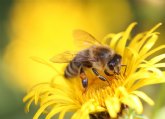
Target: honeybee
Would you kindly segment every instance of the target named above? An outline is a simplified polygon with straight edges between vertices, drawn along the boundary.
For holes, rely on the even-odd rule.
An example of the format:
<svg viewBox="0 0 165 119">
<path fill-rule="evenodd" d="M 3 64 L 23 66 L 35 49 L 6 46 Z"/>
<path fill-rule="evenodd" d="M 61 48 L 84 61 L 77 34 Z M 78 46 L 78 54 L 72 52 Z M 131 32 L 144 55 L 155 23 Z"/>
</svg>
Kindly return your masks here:
<svg viewBox="0 0 165 119">
<path fill-rule="evenodd" d="M 78 76 L 80 76 L 80 77 L 82 81 L 82 86 L 85 88 L 87 88 L 88 84 L 88 78 L 86 75 L 85 70 L 86 68 L 90 68 L 97 77 L 102 80 L 104 81 L 108 80 L 105 77 L 98 73 L 100 72 L 97 71 L 104 71 L 104 72 L 107 76 L 116 75 L 120 74 L 121 64 L 121 62 L 122 58 L 120 54 L 114 53 L 116 52 L 108 47 L 109 46 L 104 45 L 94 38 L 92 35 L 85 31 L 81 30 L 76 30 L 73 32 L 73 36 L 75 40 L 77 45 L 81 45 L 85 46 L 84 49 L 75 54 L 70 52 L 65 52 L 58 55 L 57 55 L 51 59 L 52 62 L 57 63 L 70 63 L 65 67 L 64 77 L 68 79 Z"/>
</svg>

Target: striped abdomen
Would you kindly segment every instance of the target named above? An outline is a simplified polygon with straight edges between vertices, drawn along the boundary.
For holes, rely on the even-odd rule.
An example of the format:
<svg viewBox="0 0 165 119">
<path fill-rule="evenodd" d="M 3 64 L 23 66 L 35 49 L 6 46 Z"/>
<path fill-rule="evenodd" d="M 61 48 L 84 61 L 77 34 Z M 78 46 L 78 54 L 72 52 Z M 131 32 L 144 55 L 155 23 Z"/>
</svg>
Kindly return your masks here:
<svg viewBox="0 0 165 119">
<path fill-rule="evenodd" d="M 79 75 L 80 71 L 81 68 L 86 67 L 91 68 L 92 66 L 92 64 L 89 60 L 88 62 L 89 54 L 89 49 L 85 49 L 87 50 L 84 50 L 78 53 L 74 59 L 69 63 L 65 70 L 65 72 L 64 76 L 67 78 L 72 78 L 78 75 Z"/>
<path fill-rule="evenodd" d="M 72 60 L 68 65 L 65 70 L 64 76 L 67 78 L 72 78 L 78 75 L 79 74 L 80 66 L 81 68 L 81 63 L 79 62 L 74 62 L 74 60 Z"/>
</svg>

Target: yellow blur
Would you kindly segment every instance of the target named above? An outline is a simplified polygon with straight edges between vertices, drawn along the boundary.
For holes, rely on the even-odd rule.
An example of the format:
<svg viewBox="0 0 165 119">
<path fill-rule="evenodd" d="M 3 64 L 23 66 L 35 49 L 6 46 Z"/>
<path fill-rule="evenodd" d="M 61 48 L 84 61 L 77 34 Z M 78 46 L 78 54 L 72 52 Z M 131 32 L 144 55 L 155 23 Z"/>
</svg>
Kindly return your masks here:
<svg viewBox="0 0 165 119">
<path fill-rule="evenodd" d="M 118 26 L 124 22 L 127 21 L 130 14 L 128 6 L 125 2 L 122 2 L 123 8 L 118 4 L 119 11 L 125 8 L 125 12 L 128 17 L 124 16 L 125 17 L 119 16 L 124 20 L 119 20 L 119 22 L 115 24 L 107 23 L 107 20 L 111 19 L 113 23 L 114 19 L 115 21 L 114 17 L 110 16 L 107 12 L 113 13 L 112 15 L 118 16 L 115 11 L 106 11 L 107 15 L 103 14 L 105 9 L 102 8 L 104 4 L 95 3 L 90 5 L 83 4 L 79 1 L 70 1 L 66 0 L 65 2 L 57 2 L 50 1 L 48 2 L 44 1 L 38 2 L 36 1 L 32 2 L 28 1 L 16 2 L 11 13 L 11 27 L 10 36 L 12 40 L 7 48 L 5 56 L 5 60 L 9 66 L 8 67 L 11 72 L 13 77 L 13 81 L 15 82 L 24 89 L 30 88 L 36 84 L 39 83 L 50 80 L 54 76 L 55 72 L 51 69 L 45 65 L 36 62 L 30 59 L 31 56 L 39 57 L 48 61 L 52 57 L 56 54 L 68 50 L 74 50 L 75 48 L 73 43 L 72 32 L 75 29 L 84 29 L 98 38 L 102 38 L 106 33 L 107 28 L 106 24 L 110 24 L 111 28 L 108 28 L 108 30 L 112 29 L 115 25 Z M 110 9 L 114 10 L 114 4 L 118 5 L 116 1 L 111 5 L 109 4 Z M 59 65 L 56 67 L 60 67 Z"/>
</svg>

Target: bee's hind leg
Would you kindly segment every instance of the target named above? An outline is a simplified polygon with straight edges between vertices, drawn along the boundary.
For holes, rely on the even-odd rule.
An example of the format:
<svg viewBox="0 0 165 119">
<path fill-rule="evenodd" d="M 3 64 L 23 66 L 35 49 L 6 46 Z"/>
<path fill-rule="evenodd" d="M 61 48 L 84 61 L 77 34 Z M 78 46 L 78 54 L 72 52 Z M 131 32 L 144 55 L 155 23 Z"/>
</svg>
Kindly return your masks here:
<svg viewBox="0 0 165 119">
<path fill-rule="evenodd" d="M 82 67 L 81 66 L 80 73 L 80 77 L 82 81 L 82 85 L 85 89 L 85 91 L 88 85 L 88 79 Z"/>
</svg>

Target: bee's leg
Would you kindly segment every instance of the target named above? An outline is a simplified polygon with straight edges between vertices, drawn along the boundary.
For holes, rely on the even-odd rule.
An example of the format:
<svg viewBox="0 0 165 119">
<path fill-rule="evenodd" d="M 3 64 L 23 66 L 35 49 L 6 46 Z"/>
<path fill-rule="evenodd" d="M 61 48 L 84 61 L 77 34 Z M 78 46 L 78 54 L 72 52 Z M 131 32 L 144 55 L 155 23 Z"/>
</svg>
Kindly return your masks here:
<svg viewBox="0 0 165 119">
<path fill-rule="evenodd" d="M 96 76 L 100 79 L 104 81 L 106 81 L 106 78 L 99 74 L 97 70 L 98 69 L 92 68 L 92 70 Z"/>
<path fill-rule="evenodd" d="M 88 79 L 82 67 L 81 66 L 80 73 L 80 77 L 82 80 L 82 85 L 85 89 L 85 91 L 88 85 Z"/>
<path fill-rule="evenodd" d="M 108 76 L 113 76 L 113 74 L 110 74 L 105 68 L 104 73 Z"/>
</svg>

